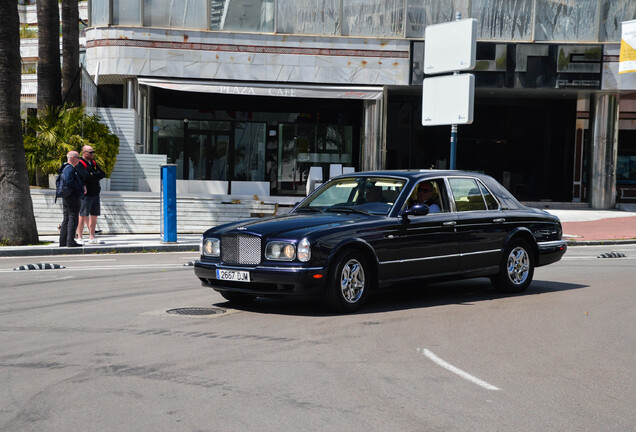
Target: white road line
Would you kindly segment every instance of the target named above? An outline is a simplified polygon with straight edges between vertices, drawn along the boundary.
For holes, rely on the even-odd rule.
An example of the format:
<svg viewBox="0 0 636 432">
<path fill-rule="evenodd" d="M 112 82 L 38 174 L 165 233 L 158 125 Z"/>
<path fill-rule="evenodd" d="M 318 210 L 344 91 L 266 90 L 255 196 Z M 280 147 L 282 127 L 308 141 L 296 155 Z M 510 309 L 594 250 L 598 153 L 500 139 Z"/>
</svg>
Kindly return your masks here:
<svg viewBox="0 0 636 432">
<path fill-rule="evenodd" d="M 496 391 L 501 389 L 488 383 L 458 368 L 438 357 L 433 353 L 427 349 L 418 349 L 422 354 L 435 363 L 445 369 L 465 379 L 486 389 Z"/>
</svg>

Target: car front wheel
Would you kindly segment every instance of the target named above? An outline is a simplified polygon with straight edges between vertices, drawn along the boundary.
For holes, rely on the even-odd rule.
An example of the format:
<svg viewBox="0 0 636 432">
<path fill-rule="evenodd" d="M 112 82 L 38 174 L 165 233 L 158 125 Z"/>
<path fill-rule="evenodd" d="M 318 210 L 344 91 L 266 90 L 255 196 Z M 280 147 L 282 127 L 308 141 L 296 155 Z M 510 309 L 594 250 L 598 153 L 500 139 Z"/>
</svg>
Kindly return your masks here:
<svg viewBox="0 0 636 432">
<path fill-rule="evenodd" d="M 534 257 L 530 248 L 527 242 L 523 240 L 513 240 L 505 249 L 500 266 L 500 270 L 498 275 L 492 277 L 491 280 L 497 290 L 508 293 L 520 293 L 527 289 L 532 280 L 534 271 Z"/>
<path fill-rule="evenodd" d="M 370 271 L 366 260 L 363 255 L 358 252 L 352 251 L 339 254 L 336 259 L 329 276 L 329 282 L 326 287 L 325 296 L 325 302 L 330 309 L 339 312 L 352 312 L 358 310 L 364 302 L 368 294 Z"/>
</svg>

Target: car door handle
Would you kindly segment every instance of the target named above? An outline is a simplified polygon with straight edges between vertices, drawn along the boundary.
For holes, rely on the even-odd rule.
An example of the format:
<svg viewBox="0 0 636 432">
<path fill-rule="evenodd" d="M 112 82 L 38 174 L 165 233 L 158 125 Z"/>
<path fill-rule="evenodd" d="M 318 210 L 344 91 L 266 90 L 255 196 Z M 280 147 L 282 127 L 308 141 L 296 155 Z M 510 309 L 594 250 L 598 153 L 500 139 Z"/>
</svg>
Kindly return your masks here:
<svg viewBox="0 0 636 432">
<path fill-rule="evenodd" d="M 443 225 L 446 226 L 454 226 L 456 225 L 456 221 L 447 221 L 449 222 L 444 222 Z"/>
<path fill-rule="evenodd" d="M 505 222 L 505 218 L 495 218 L 494 220 L 493 218 L 493 223 L 501 223 Z"/>
</svg>

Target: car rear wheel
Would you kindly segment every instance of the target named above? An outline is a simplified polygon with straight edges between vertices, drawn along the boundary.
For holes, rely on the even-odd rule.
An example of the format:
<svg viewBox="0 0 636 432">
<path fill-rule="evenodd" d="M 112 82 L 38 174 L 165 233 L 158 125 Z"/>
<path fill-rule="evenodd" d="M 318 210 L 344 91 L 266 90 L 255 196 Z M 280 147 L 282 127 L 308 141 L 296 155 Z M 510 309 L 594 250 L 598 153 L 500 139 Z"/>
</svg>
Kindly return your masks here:
<svg viewBox="0 0 636 432">
<path fill-rule="evenodd" d="M 368 294 L 370 270 L 366 260 L 363 255 L 355 251 L 350 251 L 339 254 L 336 258 L 335 263 L 330 273 L 329 280 L 324 295 L 326 305 L 331 309 L 338 312 L 352 312 L 358 310 L 363 304 Z"/>
<path fill-rule="evenodd" d="M 492 277 L 491 280 L 497 290 L 508 293 L 520 293 L 527 289 L 532 281 L 534 270 L 534 257 L 530 248 L 527 242 L 523 240 L 513 240 L 505 249 L 500 266 L 500 270 L 498 275 Z"/>
<path fill-rule="evenodd" d="M 239 304 L 246 304 L 251 302 L 256 299 L 256 296 L 247 294 L 236 293 L 230 292 L 220 292 L 221 295 L 227 300 L 232 303 Z"/>
</svg>

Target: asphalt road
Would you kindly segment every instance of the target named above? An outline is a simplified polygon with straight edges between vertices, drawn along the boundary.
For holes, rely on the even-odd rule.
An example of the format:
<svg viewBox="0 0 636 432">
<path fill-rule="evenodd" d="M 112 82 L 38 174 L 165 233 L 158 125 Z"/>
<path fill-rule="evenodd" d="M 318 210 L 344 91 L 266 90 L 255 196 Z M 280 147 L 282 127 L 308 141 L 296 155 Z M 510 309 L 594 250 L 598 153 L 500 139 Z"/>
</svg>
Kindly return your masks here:
<svg viewBox="0 0 636 432">
<path fill-rule="evenodd" d="M 0 259 L 0 431 L 436 431 L 635 431 L 636 419 L 636 245 L 570 248 L 562 262 L 536 270 L 534 283 L 524 295 L 507 296 L 494 293 L 486 279 L 405 287 L 375 295 L 359 314 L 339 316 L 327 313 L 318 302 L 260 300 L 245 310 L 229 309 L 219 294 L 200 286 L 187 263 L 197 258 L 194 253 L 126 254 Z M 203 316 L 170 314 L 165 311 L 185 307 L 221 309 L 225 313 Z M 19 265 L 45 262 L 65 265 L 65 270 L 11 270 Z M 602 252 L 623 252 L 627 258 L 597 258 Z"/>
</svg>

